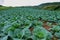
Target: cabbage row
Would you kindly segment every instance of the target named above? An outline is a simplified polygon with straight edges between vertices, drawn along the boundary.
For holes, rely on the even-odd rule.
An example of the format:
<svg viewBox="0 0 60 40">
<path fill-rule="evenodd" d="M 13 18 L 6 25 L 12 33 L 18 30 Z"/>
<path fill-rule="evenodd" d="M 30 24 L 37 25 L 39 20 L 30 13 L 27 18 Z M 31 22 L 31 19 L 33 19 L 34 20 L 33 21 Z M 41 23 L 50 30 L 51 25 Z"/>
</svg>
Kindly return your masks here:
<svg viewBox="0 0 60 40">
<path fill-rule="evenodd" d="M 60 40 L 60 12 L 54 11 L 49 11 L 45 10 L 47 11 L 43 10 L 38 10 L 30 8 L 10 8 L 12 9 L 0 11 L 0 40 L 52 40 L 53 34 L 54 36 L 54 37 Z M 47 21 L 47 25 L 51 26 L 50 27 L 49 29 L 50 31 L 51 32 L 48 31 L 42 26 L 44 21 Z M 55 23 L 56 21 L 57 25 L 52 25 L 53 21 Z M 56 40 L 56 39 L 55 38 L 55 40 Z"/>
</svg>

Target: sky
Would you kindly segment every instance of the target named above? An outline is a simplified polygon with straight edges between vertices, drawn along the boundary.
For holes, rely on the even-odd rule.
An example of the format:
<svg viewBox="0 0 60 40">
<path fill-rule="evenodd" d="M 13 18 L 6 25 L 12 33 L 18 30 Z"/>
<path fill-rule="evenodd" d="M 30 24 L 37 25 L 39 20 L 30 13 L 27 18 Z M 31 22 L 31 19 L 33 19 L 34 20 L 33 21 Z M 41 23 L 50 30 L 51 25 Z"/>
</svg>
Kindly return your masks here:
<svg viewBox="0 0 60 40">
<path fill-rule="evenodd" d="M 38 5 L 43 3 L 52 2 L 60 2 L 60 0 L 0 0 L 0 4 L 3 4 L 5 6 L 31 6 Z"/>
<path fill-rule="evenodd" d="M 0 0 L 0 5 L 4 4 L 3 3 L 3 0 Z"/>
</svg>

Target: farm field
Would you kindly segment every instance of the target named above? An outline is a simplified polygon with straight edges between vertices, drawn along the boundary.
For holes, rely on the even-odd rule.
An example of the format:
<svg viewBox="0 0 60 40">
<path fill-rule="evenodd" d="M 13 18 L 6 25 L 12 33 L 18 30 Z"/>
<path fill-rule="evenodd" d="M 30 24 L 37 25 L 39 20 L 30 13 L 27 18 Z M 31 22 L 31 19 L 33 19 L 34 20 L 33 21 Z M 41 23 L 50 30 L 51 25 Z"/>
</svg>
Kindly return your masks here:
<svg viewBox="0 0 60 40">
<path fill-rule="evenodd" d="M 54 11 L 40 10 L 33 9 L 31 8 L 12 8 L 12 9 L 0 11 L 0 36 L 1 38 L 0 39 L 4 40 L 4 38 L 7 39 L 8 37 L 8 40 L 11 39 L 12 40 L 16 40 L 14 39 L 19 40 L 52 40 L 52 38 L 55 40 L 57 39 L 55 38 L 60 39 L 60 14 L 59 16 L 60 12 Z M 53 37 L 54 35 L 54 39 Z"/>
<path fill-rule="evenodd" d="M 41 9 L 41 10 L 35 8 L 29 7 L 13 7 L 7 8 L 6 6 L 6 10 L 3 6 L 3 9 L 0 9 L 0 40 L 60 40 L 60 11 L 56 11 L 44 10 Z M 0 8 L 1 8 L 1 7 L 0 6 Z"/>
</svg>

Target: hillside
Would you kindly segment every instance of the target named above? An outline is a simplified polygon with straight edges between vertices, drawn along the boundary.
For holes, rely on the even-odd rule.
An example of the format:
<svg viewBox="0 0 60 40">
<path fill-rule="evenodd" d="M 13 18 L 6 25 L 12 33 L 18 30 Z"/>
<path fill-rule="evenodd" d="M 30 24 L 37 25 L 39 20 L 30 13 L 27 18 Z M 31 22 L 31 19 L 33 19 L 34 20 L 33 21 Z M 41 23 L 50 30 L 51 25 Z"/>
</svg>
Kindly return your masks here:
<svg viewBox="0 0 60 40">
<path fill-rule="evenodd" d="M 35 6 L 23 6 L 20 8 L 29 8 L 41 10 L 41 9 L 44 10 L 49 10 L 56 11 L 54 10 L 59 11 L 60 11 L 60 2 L 54 2 L 50 3 L 43 3 L 39 5 Z M 9 9 L 13 7 L 9 7 L 1 6 L 0 4 L 0 10 L 2 10 L 6 9 L 4 10 Z"/>
<path fill-rule="evenodd" d="M 26 8 L 31 8 L 41 10 L 47 10 L 56 11 L 60 11 L 60 2 L 54 2 L 50 3 L 43 3 L 39 5 L 35 6 L 23 6 Z M 23 7 L 22 6 L 22 8 L 23 8 Z"/>
<path fill-rule="evenodd" d="M 60 11 L 60 2 L 53 2 L 51 3 L 44 3 L 40 5 L 39 4 L 40 9 L 49 10 L 55 10 Z"/>
<path fill-rule="evenodd" d="M 8 7 L 0 5 L 0 11 L 3 10 L 11 9 L 13 7 Z"/>
</svg>

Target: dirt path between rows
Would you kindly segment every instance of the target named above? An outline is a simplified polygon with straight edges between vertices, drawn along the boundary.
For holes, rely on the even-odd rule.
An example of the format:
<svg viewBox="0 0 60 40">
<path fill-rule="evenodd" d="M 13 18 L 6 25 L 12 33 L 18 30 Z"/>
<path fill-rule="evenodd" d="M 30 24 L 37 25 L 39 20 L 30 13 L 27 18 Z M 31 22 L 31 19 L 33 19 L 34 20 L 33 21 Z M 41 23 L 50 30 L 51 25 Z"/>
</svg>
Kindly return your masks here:
<svg viewBox="0 0 60 40">
<path fill-rule="evenodd" d="M 50 32 L 51 31 L 47 29 L 51 28 L 47 25 L 46 26 L 47 22 L 43 22 L 43 26 L 46 30 Z M 52 40 L 58 40 L 57 38 L 55 39 L 54 34 Z M 52 25 L 56 25 L 56 23 L 52 23 Z"/>
</svg>

